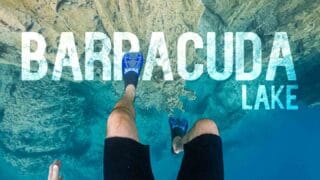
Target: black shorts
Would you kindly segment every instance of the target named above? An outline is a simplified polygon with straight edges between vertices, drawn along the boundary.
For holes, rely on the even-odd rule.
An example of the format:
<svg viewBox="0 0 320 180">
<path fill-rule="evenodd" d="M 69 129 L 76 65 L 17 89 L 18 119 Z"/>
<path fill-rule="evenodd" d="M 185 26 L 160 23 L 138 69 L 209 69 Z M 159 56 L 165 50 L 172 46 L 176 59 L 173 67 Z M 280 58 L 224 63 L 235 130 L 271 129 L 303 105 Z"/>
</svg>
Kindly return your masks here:
<svg viewBox="0 0 320 180">
<path fill-rule="evenodd" d="M 131 139 L 125 138 L 114 137 L 105 139 L 104 158 L 104 179 L 109 180 L 145 180 L 154 179 L 152 172 L 149 151 L 149 146 L 141 144 Z M 208 180 L 224 180 L 223 166 L 222 145 L 220 137 L 212 134 L 205 134 L 197 137 L 184 145 L 184 155 L 177 179 Z"/>
</svg>

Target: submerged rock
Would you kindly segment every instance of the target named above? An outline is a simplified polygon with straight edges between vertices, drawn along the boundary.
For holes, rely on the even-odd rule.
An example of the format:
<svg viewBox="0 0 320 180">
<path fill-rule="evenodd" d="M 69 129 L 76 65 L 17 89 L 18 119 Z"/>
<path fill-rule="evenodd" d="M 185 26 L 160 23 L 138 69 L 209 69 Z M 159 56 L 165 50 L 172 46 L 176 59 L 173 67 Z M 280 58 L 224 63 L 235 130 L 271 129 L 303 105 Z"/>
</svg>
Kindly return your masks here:
<svg viewBox="0 0 320 180">
<path fill-rule="evenodd" d="M 204 40 L 208 31 L 213 31 L 220 35 L 226 32 L 252 31 L 258 34 L 263 42 L 263 52 L 264 62 L 268 61 L 274 31 L 284 31 L 288 33 L 292 52 L 294 58 L 298 81 L 301 85 L 299 99 L 303 103 L 314 105 L 319 101 L 320 82 L 315 76 L 319 77 L 319 59 L 320 8 L 318 1 L 310 1 L 298 0 L 291 1 L 271 0 L 252 0 L 248 1 L 230 0 L 225 1 L 209 0 L 195 0 L 181 1 L 159 0 L 150 1 L 144 0 L 137 1 L 95 0 L 54 0 L 42 1 L 16 0 L 1 0 L 0 5 L 0 129 L 0 147 L 4 151 L 6 160 L 11 164 L 23 170 L 46 170 L 48 163 L 62 154 L 71 158 L 85 156 L 79 163 L 85 165 L 87 160 L 91 162 L 99 160 L 99 155 L 94 152 L 86 153 L 91 148 L 88 138 L 88 126 L 96 123 L 97 119 L 104 121 L 123 90 L 123 82 L 86 82 L 78 83 L 70 82 L 67 71 L 64 81 L 54 82 L 46 78 L 40 81 L 32 82 L 20 82 L 20 55 L 21 31 L 33 31 L 41 33 L 46 39 L 48 44 L 46 58 L 53 63 L 57 48 L 59 33 L 71 30 L 75 35 L 81 56 L 80 60 L 83 64 L 83 37 L 85 32 L 92 31 L 99 31 L 108 34 L 111 38 L 114 31 L 127 31 L 135 33 L 140 40 L 142 53 L 146 54 L 151 31 L 161 31 L 165 33 L 172 64 L 176 64 L 176 41 L 179 35 L 187 31 L 200 32 Z M 160 116 L 153 111 L 171 113 L 174 109 L 185 110 L 197 115 L 210 117 L 216 120 L 222 129 L 232 126 L 245 113 L 241 108 L 240 83 L 231 79 L 219 82 L 206 78 L 199 79 L 199 83 L 185 87 L 185 82 L 179 78 L 175 71 L 175 81 L 169 82 L 163 82 L 161 70 L 155 68 L 153 81 L 149 82 L 142 82 L 138 87 L 138 96 L 136 100 L 138 112 L 143 112 L 141 128 L 147 129 L 143 138 L 147 142 L 154 142 L 158 140 L 158 134 L 164 135 L 165 128 L 162 122 L 149 123 L 149 119 Z M 197 54 L 188 45 L 188 63 L 201 61 L 205 58 L 205 54 Z M 254 86 L 265 82 L 263 78 L 247 83 Z M 280 75 L 276 83 L 285 82 L 285 78 Z M 98 68 L 95 73 L 98 79 L 101 74 Z M 221 53 L 221 42 L 217 51 Z M 102 149 L 101 145 L 95 149 Z M 161 121 L 166 118 L 161 116 Z"/>
<path fill-rule="evenodd" d="M 80 131 L 84 130 L 86 122 L 84 112 L 86 104 L 83 97 L 73 95 L 69 82 L 55 82 L 48 79 L 44 79 L 40 81 L 33 82 L 19 81 L 19 72 L 15 66 L 6 66 L 2 65 L 3 70 L 0 74 L 0 81 L 5 92 L 1 95 L 3 102 L 1 102 L 1 111 L 0 132 L 1 140 L 0 144 L 6 154 L 5 159 L 13 165 L 25 170 L 31 170 L 31 168 L 46 166 L 48 161 L 54 159 L 57 154 L 67 151 L 76 145 L 78 147 L 85 146 L 87 141 L 85 136 L 78 136 Z M 76 135 L 77 139 L 74 138 Z"/>
<path fill-rule="evenodd" d="M 299 85 L 298 100 L 300 103 L 311 104 L 319 101 L 320 81 L 315 77 L 319 77 L 320 72 L 315 70 L 320 67 L 319 53 L 320 27 L 315 25 L 320 23 L 320 8 L 318 1 L 309 1 L 297 0 L 293 1 L 269 0 L 238 1 L 234 0 L 224 1 L 202 0 L 205 10 L 201 18 L 199 28 L 203 37 L 206 37 L 206 32 L 211 31 L 221 35 L 225 32 L 253 32 L 257 33 L 262 41 L 262 52 L 264 69 L 268 62 L 273 40 L 274 32 L 281 32 L 283 31 L 288 33 L 291 50 L 295 65 L 295 70 L 297 74 L 297 84 Z M 275 82 L 269 82 L 265 81 L 265 76 L 260 76 L 257 80 L 246 82 L 235 81 L 234 76 L 226 81 L 216 82 L 216 86 L 211 91 L 214 97 L 210 97 L 207 103 L 207 115 L 215 119 L 220 125 L 222 129 L 229 127 L 243 115 L 249 111 L 242 111 L 241 100 L 241 84 L 246 84 L 252 87 L 258 87 L 259 84 L 270 84 L 281 85 L 287 83 L 286 74 L 282 71 L 278 71 Z M 222 55 L 223 49 L 223 36 L 218 37 L 218 50 L 218 65 L 222 66 L 224 60 Z M 246 56 L 246 66 L 250 66 L 251 56 Z M 249 99 L 255 98 L 255 93 L 249 91 Z M 205 54 L 198 54 L 205 59 Z M 211 95 L 209 92 L 201 96 Z M 250 48 L 246 53 L 251 54 Z"/>
</svg>

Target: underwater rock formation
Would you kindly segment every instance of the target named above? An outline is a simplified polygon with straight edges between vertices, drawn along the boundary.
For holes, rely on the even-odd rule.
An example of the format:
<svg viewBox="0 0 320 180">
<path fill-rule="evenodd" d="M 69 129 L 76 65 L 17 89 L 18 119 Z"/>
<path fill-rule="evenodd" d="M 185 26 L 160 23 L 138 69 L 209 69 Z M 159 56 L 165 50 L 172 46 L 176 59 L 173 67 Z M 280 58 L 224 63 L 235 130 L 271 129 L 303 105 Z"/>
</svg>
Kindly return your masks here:
<svg viewBox="0 0 320 180">
<path fill-rule="evenodd" d="M 41 33 L 47 40 L 46 58 L 52 63 L 48 70 L 52 70 L 52 66 L 57 49 L 58 40 L 61 32 L 70 31 L 74 33 L 76 40 L 81 63 L 83 63 L 84 39 L 85 32 L 94 31 L 104 32 L 112 38 L 113 32 L 120 31 L 134 32 L 139 38 L 142 52 L 146 55 L 150 36 L 152 31 L 161 31 L 165 33 L 172 66 L 176 64 L 176 41 L 179 35 L 188 31 L 201 32 L 203 39 L 208 31 L 214 31 L 217 35 L 227 31 L 252 31 L 258 34 L 263 42 L 263 61 L 267 62 L 274 31 L 284 31 L 288 33 L 298 79 L 301 84 L 299 100 L 307 104 L 314 104 L 320 101 L 319 95 L 314 93 L 320 91 L 320 83 L 314 75 L 319 75 L 320 59 L 319 45 L 320 41 L 319 36 L 320 11 L 319 0 L 311 1 L 297 0 L 291 1 L 271 0 L 226 0 L 222 1 L 212 0 L 202 0 L 202 4 L 197 0 L 178 1 L 162 0 L 119 1 L 115 0 L 50 0 L 40 1 L 18 0 L 1 0 L 0 5 L 0 138 L 0 147 L 4 152 L 9 163 L 24 170 L 29 170 L 34 167 L 46 168 L 45 162 L 51 161 L 59 152 L 68 151 L 74 146 L 87 146 L 85 135 L 81 135 L 90 121 L 87 116 L 100 116 L 96 119 L 104 119 L 123 90 L 123 82 L 84 82 L 78 83 L 70 82 L 70 73 L 67 69 L 62 82 L 53 82 L 47 78 L 36 82 L 21 82 L 20 77 L 20 61 L 21 31 L 32 31 Z M 218 82 L 205 78 L 201 78 L 196 86 L 192 85 L 186 87 L 184 81 L 175 73 L 175 81 L 165 83 L 162 79 L 161 69 L 155 69 L 153 80 L 139 84 L 136 102 L 138 111 L 150 111 L 150 115 L 142 115 L 143 122 L 140 127 L 147 130 L 145 138 L 147 142 L 156 141 L 161 121 L 156 122 L 157 128 L 149 126 L 147 118 L 154 116 L 154 109 L 159 112 L 171 112 L 176 108 L 182 110 L 191 111 L 217 120 L 222 129 L 229 127 L 245 113 L 241 108 L 241 93 L 239 88 L 242 83 L 234 81 L 232 77 L 229 81 Z M 199 62 L 205 59 L 204 54 L 196 54 L 190 45 L 188 51 L 188 61 Z M 265 83 L 263 79 L 259 79 L 246 84 L 256 85 L 260 83 Z M 97 68 L 95 73 L 98 79 L 102 71 Z M 284 77 L 277 77 L 279 82 L 285 81 Z M 181 96 L 189 103 L 182 104 Z M 221 42 L 218 46 L 218 53 L 222 48 Z"/>
<path fill-rule="evenodd" d="M 223 66 L 223 56 L 221 56 L 223 49 L 223 32 L 254 32 L 259 35 L 262 43 L 263 68 L 266 68 L 270 53 L 273 40 L 274 32 L 287 32 L 294 61 L 298 80 L 297 83 L 299 86 L 298 99 L 300 103 L 311 104 L 319 101 L 320 97 L 315 93 L 320 91 L 320 81 L 316 79 L 320 74 L 318 70 L 320 67 L 320 52 L 319 48 L 320 32 L 320 27 L 316 25 L 320 23 L 320 10 L 319 1 L 311 1 L 297 0 L 291 1 L 271 0 L 256 0 L 250 1 L 240 0 L 242 1 L 234 0 L 219 1 L 213 0 L 202 0 L 205 10 L 201 18 L 199 28 L 203 37 L 206 37 L 206 32 L 211 31 L 216 32 L 218 40 L 217 50 L 220 54 L 218 64 Z M 217 82 L 212 91 L 215 92 L 215 97 L 209 97 L 207 110 L 207 114 L 219 121 L 220 127 L 223 129 L 233 124 L 232 121 L 239 119 L 246 112 L 242 110 L 241 103 L 241 84 L 245 84 L 256 87 L 260 84 L 271 84 L 265 80 L 265 76 L 263 75 L 256 80 L 248 82 L 241 82 L 237 81 L 232 77 L 226 81 Z M 283 71 L 279 71 L 276 76 L 276 81 L 272 84 L 282 84 L 288 82 Z M 250 66 L 250 56 L 245 56 L 247 66 Z M 249 99 L 255 98 L 250 91 Z M 247 54 L 251 54 L 250 47 Z M 198 54 L 204 58 L 205 54 Z M 264 70 L 261 74 L 265 74 Z"/>
<path fill-rule="evenodd" d="M 114 32 L 121 31 L 119 32 L 127 31 L 135 33 L 140 41 L 141 51 L 147 55 L 148 43 L 152 32 L 157 31 L 162 31 L 165 33 L 168 46 L 170 59 L 175 63 L 176 55 L 176 39 L 181 33 L 189 31 L 196 31 L 199 18 L 203 10 L 203 6 L 196 1 L 140 1 L 88 0 L 74 1 L 70 0 L 32 2 L 34 1 L 5 1 L 1 1 L 0 14 L 0 39 L 5 42 L 4 46 L 11 46 L 16 48 L 18 54 L 20 51 L 20 40 L 22 31 L 32 31 L 41 33 L 45 37 L 47 44 L 46 58 L 52 63 L 56 54 L 59 36 L 61 32 L 70 31 L 75 34 L 76 42 L 82 63 L 83 63 L 84 45 L 84 36 L 85 32 L 99 31 L 108 34 L 112 39 Z M 164 82 L 162 79 L 162 71 L 159 69 L 154 69 L 154 81 L 140 84 L 139 89 L 141 99 L 147 99 L 141 103 L 137 102 L 141 108 L 149 108 L 154 107 L 161 111 L 165 107 L 167 112 L 171 112 L 175 108 L 183 109 L 183 105 L 179 98 L 180 94 L 186 96 L 191 100 L 194 98 L 193 93 L 184 89 L 184 81 L 180 80 L 175 71 L 175 78 L 179 81 L 173 82 Z M 15 64 L 20 67 L 20 58 L 2 58 L 3 63 Z M 148 101 L 149 93 L 159 97 L 157 101 Z M 115 82 L 113 90 L 120 94 L 123 88 L 118 88 Z M 70 79 L 71 74 L 67 70 L 64 74 L 63 78 Z M 98 79 L 101 73 L 101 69 L 97 68 L 95 73 Z M 48 71 L 52 70 L 52 66 Z M 173 66 L 172 69 L 177 69 Z M 174 86 L 174 91 L 171 90 Z"/>
<path fill-rule="evenodd" d="M 69 151 L 75 146 L 82 148 L 86 145 L 87 141 L 85 137 L 78 134 L 85 132 L 86 117 L 84 112 L 85 108 L 85 101 L 84 97 L 74 95 L 70 86 L 70 82 L 54 82 L 46 78 L 40 81 L 34 82 L 26 82 L 19 81 L 19 72 L 16 67 L 12 66 L 1 66 L 0 80 L 3 93 L 1 96 L 2 101 L 1 106 L 0 134 L 1 140 L 0 145 L 3 149 L 5 154 L 5 159 L 12 164 L 24 170 L 36 169 L 40 166 L 46 166 L 47 162 L 53 160 L 58 153 Z"/>
</svg>

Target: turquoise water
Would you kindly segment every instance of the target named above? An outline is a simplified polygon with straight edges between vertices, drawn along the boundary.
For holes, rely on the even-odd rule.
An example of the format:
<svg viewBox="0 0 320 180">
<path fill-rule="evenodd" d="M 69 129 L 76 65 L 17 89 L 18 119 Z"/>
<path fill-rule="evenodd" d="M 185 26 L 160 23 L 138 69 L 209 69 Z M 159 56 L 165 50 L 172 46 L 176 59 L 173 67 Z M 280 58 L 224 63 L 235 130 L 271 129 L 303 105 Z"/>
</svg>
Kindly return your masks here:
<svg viewBox="0 0 320 180">
<path fill-rule="evenodd" d="M 313 180 L 320 179 L 319 167 L 320 155 L 320 143 L 319 139 L 320 135 L 320 122 L 319 120 L 320 110 L 312 110 L 304 108 L 299 111 L 293 112 L 284 111 L 271 113 L 263 112 L 253 113 L 245 117 L 237 124 L 233 128 L 228 130 L 222 134 L 224 149 L 225 179 L 229 180 L 238 179 L 258 179 L 262 180 L 279 179 L 304 180 L 306 179 Z M 154 162 L 154 172 L 159 179 L 173 179 L 176 175 L 181 157 L 173 158 L 168 149 L 163 151 L 163 158 Z M 153 157 L 158 156 L 154 152 Z"/>
<path fill-rule="evenodd" d="M 223 130 L 221 134 L 223 142 L 223 146 L 225 169 L 225 176 L 227 180 L 240 179 L 270 179 L 313 180 L 320 179 L 319 167 L 320 157 L 320 143 L 319 139 L 320 135 L 320 109 L 310 109 L 300 104 L 300 111 L 253 111 L 249 113 Z M 151 145 L 151 154 L 152 166 L 156 179 L 175 179 L 181 162 L 182 155 L 176 156 L 172 155 L 170 149 L 170 139 L 166 113 L 153 110 L 146 111 L 138 110 L 137 122 L 140 134 L 140 138 L 143 143 Z M 90 131 L 87 135 L 90 142 L 84 147 L 75 147 L 69 152 L 63 152 L 55 157 L 62 160 L 62 174 L 65 179 L 102 179 L 102 173 L 103 143 L 105 132 L 105 121 L 108 114 L 95 117 L 95 121 L 88 126 Z M 0 180 L 13 179 L 46 179 L 47 175 L 47 168 L 42 168 L 49 166 L 49 162 L 33 172 L 25 173 L 9 164 L 4 160 L 6 155 L 5 151 L 1 150 L 0 175 Z M 196 108 L 191 112 L 187 112 L 183 114 L 188 118 L 190 124 L 194 123 L 198 118 L 205 117 L 214 117 L 214 114 L 203 114 L 202 108 L 208 106 L 202 102 L 189 103 L 190 108 Z M 221 119 L 217 124 L 230 123 Z M 212 96 L 214 96 L 214 92 L 210 92 Z"/>
</svg>

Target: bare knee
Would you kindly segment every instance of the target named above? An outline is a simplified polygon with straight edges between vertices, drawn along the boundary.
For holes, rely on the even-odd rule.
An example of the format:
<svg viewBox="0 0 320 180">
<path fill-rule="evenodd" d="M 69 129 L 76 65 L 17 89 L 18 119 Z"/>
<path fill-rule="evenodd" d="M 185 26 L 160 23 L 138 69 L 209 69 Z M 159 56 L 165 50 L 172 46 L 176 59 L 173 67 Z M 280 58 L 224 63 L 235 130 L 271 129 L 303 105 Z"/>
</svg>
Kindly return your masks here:
<svg viewBox="0 0 320 180">
<path fill-rule="evenodd" d="M 213 120 L 207 119 L 202 119 L 198 121 L 197 121 L 194 127 L 195 131 L 198 136 L 200 135 L 207 134 L 212 134 L 219 135 L 219 132 L 216 124 Z"/>
<path fill-rule="evenodd" d="M 115 109 L 110 115 L 107 122 L 107 132 L 106 136 L 109 137 L 123 137 L 133 139 L 138 141 L 137 129 L 136 129 L 134 120 L 130 115 L 130 114 L 125 111 L 120 109 Z"/>
</svg>

